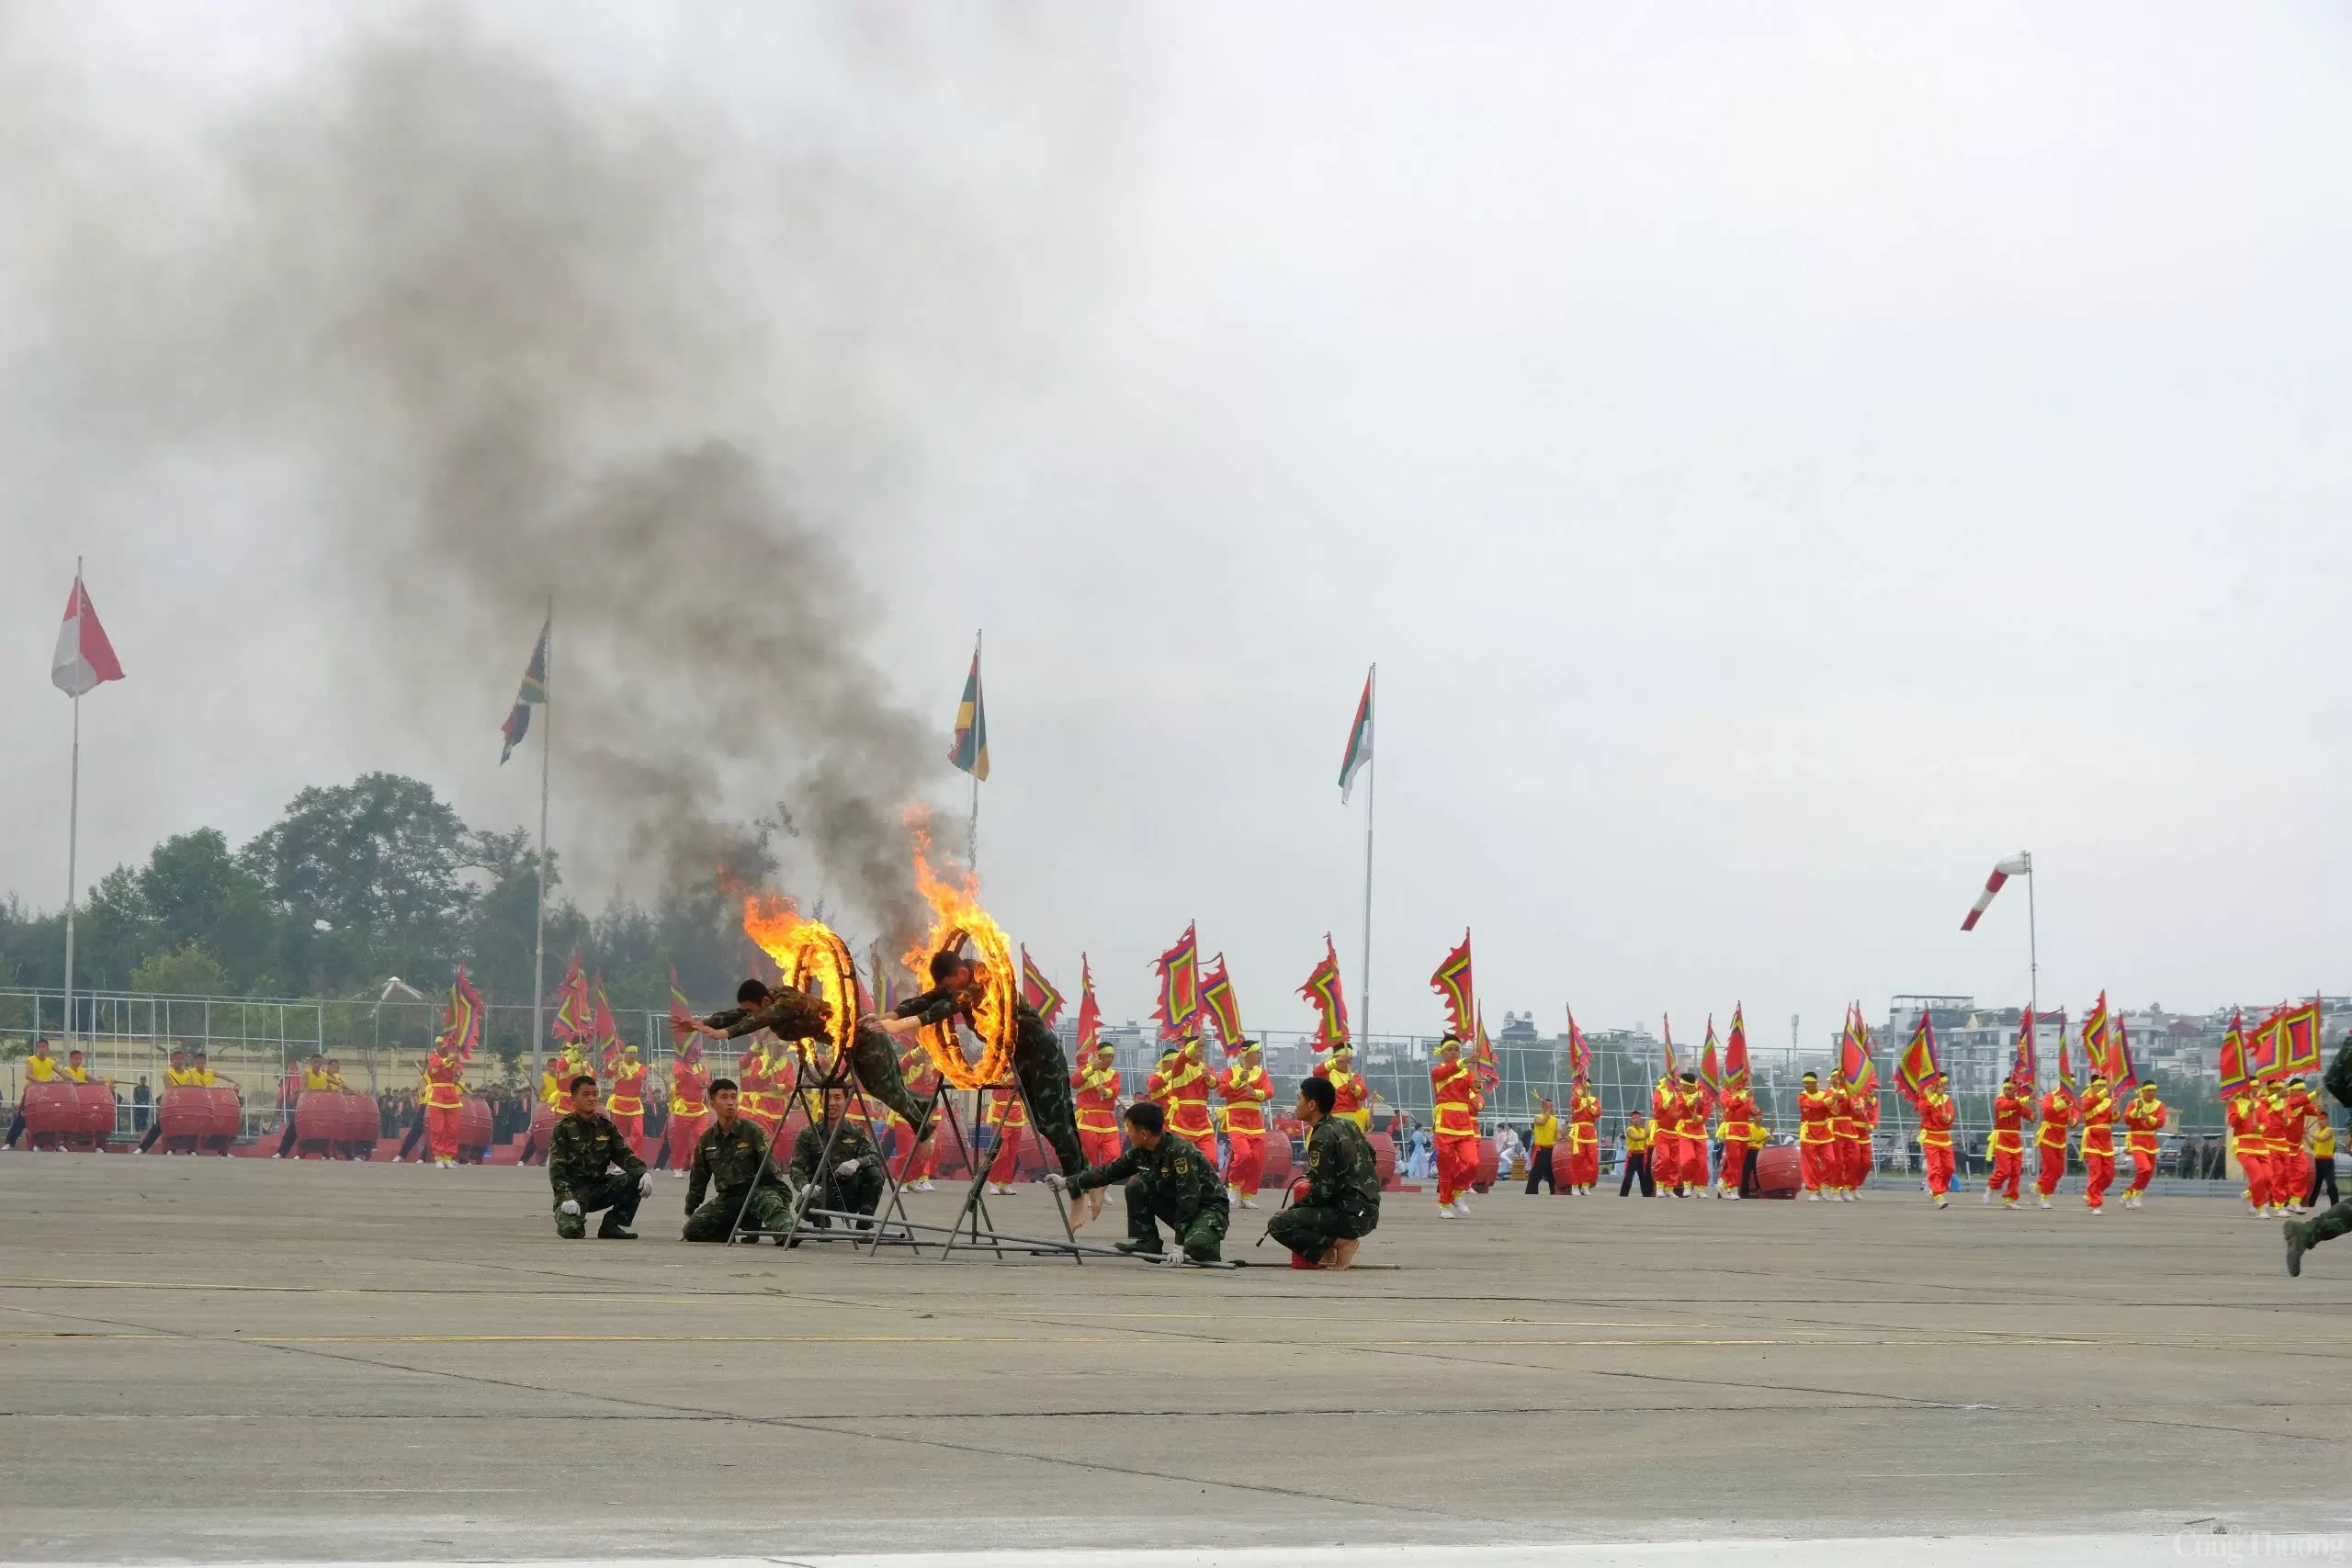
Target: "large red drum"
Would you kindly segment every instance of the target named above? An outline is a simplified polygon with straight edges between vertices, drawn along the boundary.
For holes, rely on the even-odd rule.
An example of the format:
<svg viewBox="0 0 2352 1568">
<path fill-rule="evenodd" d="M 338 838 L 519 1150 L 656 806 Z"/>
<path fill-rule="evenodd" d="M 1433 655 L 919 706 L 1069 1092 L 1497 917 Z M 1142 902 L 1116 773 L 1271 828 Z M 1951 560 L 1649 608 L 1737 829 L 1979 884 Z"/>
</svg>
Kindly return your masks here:
<svg viewBox="0 0 2352 1568">
<path fill-rule="evenodd" d="M 1286 1186 L 1296 1165 L 1289 1134 L 1277 1130 L 1269 1132 L 1261 1140 L 1262 1159 L 1260 1190 L 1280 1191 Z"/>
<path fill-rule="evenodd" d="M 1478 1157 L 1476 1174 L 1472 1185 L 1474 1191 L 1483 1194 L 1491 1190 L 1498 1179 L 1499 1165 L 1497 1147 L 1493 1138 L 1482 1136 L 1478 1142 Z"/>
<path fill-rule="evenodd" d="M 1396 1158 L 1394 1145 L 1390 1135 L 1385 1133 L 1367 1134 L 1367 1140 L 1374 1152 L 1377 1173 L 1384 1190 L 1393 1187 L 1396 1179 Z"/>
<path fill-rule="evenodd" d="M 104 1144 L 115 1127 L 116 1111 L 110 1089 L 104 1084 L 27 1083 L 19 1104 L 32 1147 L 97 1148 Z"/>
<path fill-rule="evenodd" d="M 234 1090 L 226 1087 L 166 1087 L 155 1111 L 164 1147 L 178 1144 L 225 1155 L 242 1129 L 242 1107 Z"/>
<path fill-rule="evenodd" d="M 1757 1162 L 1758 1197 L 1793 1199 L 1802 1186 L 1800 1148 L 1793 1145 L 1771 1145 L 1759 1150 Z"/>
<path fill-rule="evenodd" d="M 492 1119 L 488 1102 L 469 1093 L 462 1097 L 458 1118 L 458 1159 L 465 1163 L 481 1163 L 492 1141 Z"/>
<path fill-rule="evenodd" d="M 297 1095 L 292 1111 L 296 1132 L 296 1156 L 314 1152 L 322 1157 L 334 1157 L 336 1145 L 346 1143 L 352 1136 L 352 1123 L 346 1094 L 332 1090 L 303 1090 Z"/>
</svg>

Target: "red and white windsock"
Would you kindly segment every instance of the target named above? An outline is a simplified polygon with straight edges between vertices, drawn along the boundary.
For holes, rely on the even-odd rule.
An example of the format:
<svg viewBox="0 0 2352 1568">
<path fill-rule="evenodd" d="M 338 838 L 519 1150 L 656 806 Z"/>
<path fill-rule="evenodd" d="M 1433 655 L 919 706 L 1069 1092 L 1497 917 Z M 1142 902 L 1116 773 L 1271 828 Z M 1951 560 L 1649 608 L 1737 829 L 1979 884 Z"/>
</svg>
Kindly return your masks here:
<svg viewBox="0 0 2352 1568">
<path fill-rule="evenodd" d="M 1963 931 L 1973 931 L 2007 879 L 2014 874 L 2030 874 L 2032 869 L 2031 853 L 2021 852 L 1997 862 L 1984 888 L 1965 918 L 1961 928 Z"/>
<path fill-rule="evenodd" d="M 123 679 L 123 671 L 77 570 L 52 659 L 52 682 L 60 689 L 76 699 L 103 682 Z"/>
</svg>

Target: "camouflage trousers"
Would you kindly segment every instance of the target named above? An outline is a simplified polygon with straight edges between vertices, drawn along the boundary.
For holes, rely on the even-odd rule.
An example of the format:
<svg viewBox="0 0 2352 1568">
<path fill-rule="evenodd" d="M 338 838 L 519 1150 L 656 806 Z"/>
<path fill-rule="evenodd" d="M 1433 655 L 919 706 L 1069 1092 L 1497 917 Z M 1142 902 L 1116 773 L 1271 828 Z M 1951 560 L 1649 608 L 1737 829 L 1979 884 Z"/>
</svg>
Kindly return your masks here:
<svg viewBox="0 0 2352 1568">
<path fill-rule="evenodd" d="M 2315 1246 L 2324 1241 L 2332 1240 L 2352 1232 L 2352 1201 L 2339 1203 L 2302 1223 L 2307 1246 Z"/>
<path fill-rule="evenodd" d="M 640 1199 L 639 1184 L 635 1179 L 621 1175 L 609 1175 L 576 1190 L 574 1195 L 582 1212 L 580 1215 L 563 1213 L 557 1200 L 555 1217 L 558 1235 L 564 1239 L 581 1239 L 586 1235 L 585 1215 L 600 1209 L 608 1211 L 600 1227 L 600 1234 L 627 1227 L 633 1219 Z"/>
<path fill-rule="evenodd" d="M 1125 1187 L 1129 1237 L 1152 1252 L 1163 1249 L 1159 1222 L 1168 1222 L 1187 1258 L 1209 1263 L 1221 1260 L 1221 1247 L 1228 1228 L 1229 1212 L 1223 1204 L 1200 1203 L 1187 1210 L 1179 1203 L 1177 1195 L 1165 1190 L 1148 1174 L 1129 1179 Z"/>
<path fill-rule="evenodd" d="M 688 1213 L 682 1235 L 684 1241 L 698 1243 L 724 1243 L 731 1229 L 782 1232 L 790 1224 L 790 1202 L 785 1189 L 763 1183 L 752 1187 L 747 1204 L 743 1191 L 719 1193 Z M 741 1210 L 741 1224 L 737 1226 L 737 1211 Z"/>
<path fill-rule="evenodd" d="M 890 1037 L 874 1029 L 860 1029 L 854 1032 L 849 1056 L 858 1081 L 865 1092 L 910 1125 L 922 1128 L 926 1111 L 907 1090 Z"/>
<path fill-rule="evenodd" d="M 1057 1037 L 1037 1016 L 1024 1008 L 1019 1011 L 1013 1062 L 1015 1073 L 1026 1097 L 1036 1130 L 1054 1150 L 1065 1176 L 1075 1178 L 1090 1166 L 1078 1133 L 1076 1111 L 1069 1083 L 1069 1066 Z"/>
<path fill-rule="evenodd" d="M 880 1170 L 862 1166 L 854 1175 L 844 1178 L 831 1173 L 819 1183 L 809 1207 L 870 1216 L 876 1212 L 886 1187 L 885 1177 Z M 807 1223 L 819 1228 L 830 1228 L 831 1222 L 829 1215 L 811 1214 Z"/>
<path fill-rule="evenodd" d="M 1377 1225 L 1377 1215 L 1368 1215 L 1360 1208 L 1326 1207 L 1295 1204 L 1281 1211 L 1270 1220 L 1266 1233 L 1279 1244 L 1312 1262 L 1318 1262 L 1334 1240 L 1362 1237 Z"/>
</svg>

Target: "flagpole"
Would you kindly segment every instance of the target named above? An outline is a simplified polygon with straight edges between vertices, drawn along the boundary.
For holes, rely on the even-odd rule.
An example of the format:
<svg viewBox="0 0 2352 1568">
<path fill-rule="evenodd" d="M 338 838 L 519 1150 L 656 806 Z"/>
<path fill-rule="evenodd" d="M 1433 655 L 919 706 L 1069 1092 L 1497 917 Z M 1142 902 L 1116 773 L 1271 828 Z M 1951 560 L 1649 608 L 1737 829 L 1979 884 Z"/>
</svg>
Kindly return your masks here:
<svg viewBox="0 0 2352 1568">
<path fill-rule="evenodd" d="M 78 811 L 79 694 L 73 697 L 73 731 L 69 810 L 69 842 L 68 893 L 65 909 L 65 959 L 63 994 L 63 1043 L 68 1052 L 72 1051 L 74 1032 L 72 1007 L 74 974 L 75 909 L 77 874 Z M 81 564 L 77 558 L 77 603 Z"/>
<path fill-rule="evenodd" d="M 542 1077 L 545 935 L 545 899 L 548 850 L 548 809 L 552 741 L 552 628 L 553 597 L 548 599 L 544 657 L 541 674 L 542 718 L 542 781 L 538 843 L 536 868 L 535 956 L 531 1057 L 534 1084 Z"/>
<path fill-rule="evenodd" d="M 969 771 L 971 778 L 971 800 L 967 842 L 967 869 L 976 875 L 977 867 L 978 829 L 979 811 L 979 775 L 976 768 Z M 975 638 L 974 669 L 977 673 L 981 654 L 982 629 L 976 629 Z M 977 726 L 983 719 L 980 708 L 976 705 L 974 718 Z"/>
<path fill-rule="evenodd" d="M 1376 797 L 1377 746 L 1376 742 L 1376 662 L 1373 663 L 1368 673 L 1366 705 L 1375 737 L 1373 755 L 1367 760 L 1367 802 L 1364 895 L 1363 929 L 1361 1015 L 1362 1029 L 1369 1050 L 1371 993 L 1369 959 L 1372 931 L 1374 810 Z"/>
<path fill-rule="evenodd" d="M 2029 852 L 2026 879 L 2028 884 L 2030 960 L 2030 1036 L 2033 1043 L 2038 1088 L 2039 1064 L 2038 960 L 2038 926 L 2035 894 L 2036 881 Z"/>
</svg>

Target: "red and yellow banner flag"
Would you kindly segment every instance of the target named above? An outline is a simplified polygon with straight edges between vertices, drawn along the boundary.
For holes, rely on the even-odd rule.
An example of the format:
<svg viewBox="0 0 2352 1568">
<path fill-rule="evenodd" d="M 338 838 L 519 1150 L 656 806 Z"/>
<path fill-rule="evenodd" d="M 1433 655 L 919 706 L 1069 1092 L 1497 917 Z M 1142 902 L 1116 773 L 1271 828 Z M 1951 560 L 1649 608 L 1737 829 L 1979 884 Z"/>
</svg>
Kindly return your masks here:
<svg viewBox="0 0 2352 1568">
<path fill-rule="evenodd" d="M 2321 1062 L 2322 1010 L 2320 1000 L 2314 998 L 2287 1010 L 2280 1017 L 2281 1044 L 2279 1054 L 2281 1073 L 2301 1074 L 2317 1071 Z"/>
<path fill-rule="evenodd" d="M 2282 1073 L 2284 1008 L 2273 1010 L 2247 1037 L 2246 1056 L 2249 1069 L 2258 1079 L 2268 1080 Z"/>
<path fill-rule="evenodd" d="M 1349 1021 L 1336 953 L 1330 935 L 1327 931 L 1327 956 L 1312 971 L 1296 994 L 1309 1000 L 1318 1010 L 1318 1025 L 1312 1047 L 1319 1054 L 1349 1041 Z"/>
<path fill-rule="evenodd" d="M 1492 1090 L 1501 1080 L 1498 1060 L 1483 1021 L 1483 1010 L 1481 1005 L 1475 1013 L 1473 1060 L 1476 1078 L 1482 1092 Z"/>
<path fill-rule="evenodd" d="M 600 1072 L 610 1077 L 619 1066 L 624 1043 L 621 1038 L 608 1003 L 602 976 L 598 973 L 594 981 L 593 1032 Z"/>
<path fill-rule="evenodd" d="M 669 1027 L 675 1043 L 682 1045 L 698 1032 L 697 1022 L 680 984 L 674 964 L 670 967 Z"/>
<path fill-rule="evenodd" d="M 1747 1043 L 1744 1026 L 1744 1011 L 1742 1006 L 1736 1003 L 1734 1017 L 1726 1041 L 1723 1067 L 1723 1088 L 1724 1091 L 1744 1090 L 1749 1087 L 1751 1079 Z"/>
<path fill-rule="evenodd" d="M 1193 1027 L 1199 1013 L 1199 960 L 1196 923 L 1191 924 L 1178 942 L 1160 955 L 1154 966 L 1159 980 L 1159 995 L 1155 1013 L 1160 1038 L 1178 1038 Z"/>
<path fill-rule="evenodd" d="M 1699 1071 L 1700 1080 L 1711 1098 L 1720 1093 L 1722 1089 L 1722 1073 L 1715 1031 L 1710 1013 L 1707 1023 Z"/>
<path fill-rule="evenodd" d="M 558 1002 L 550 1030 L 555 1038 L 572 1043 L 582 1043 L 590 1038 L 594 1028 L 593 1007 L 581 955 L 575 952 L 570 956 L 566 973 L 558 994 Z"/>
<path fill-rule="evenodd" d="M 1200 992 L 1200 1013 L 1216 1034 L 1221 1044 L 1228 1055 L 1238 1049 L 1243 1038 L 1238 1009 L 1238 998 L 1228 974 L 1224 955 L 1220 952 L 1203 971 Z"/>
<path fill-rule="evenodd" d="M 1858 1002 L 1852 1006 L 1841 1044 L 1840 1066 L 1849 1086 L 1867 1089 L 1875 1085 L 1875 1067 L 1871 1054 L 1869 1032 Z"/>
<path fill-rule="evenodd" d="M 2220 1093 L 2225 1095 L 2245 1087 L 2249 1079 L 2245 1038 L 2241 1013 L 2233 1013 L 2233 1020 L 2221 1045 L 2218 1062 Z"/>
<path fill-rule="evenodd" d="M 1917 1104 L 1925 1093 L 1928 1079 L 1942 1071 L 1937 1055 L 1930 1013 L 1923 1009 L 1897 1067 L 1897 1087 L 1906 1099 Z"/>
<path fill-rule="evenodd" d="M 2109 1079 L 2113 1093 L 2119 1103 L 2138 1086 L 2136 1064 L 2130 1047 L 2127 1026 L 2119 1013 L 2112 1021 L 2112 1041 L 2109 1053 Z"/>
<path fill-rule="evenodd" d="M 1670 1031 L 1670 1015 L 1662 1014 L 1663 1055 L 1663 1076 L 1668 1078 L 1679 1078 L 1679 1069 Z"/>
<path fill-rule="evenodd" d="M 2081 1040 L 2087 1069 L 2091 1074 L 2113 1079 L 2110 1054 L 2111 1021 L 2106 994 L 2102 988 L 2082 1028 Z"/>
<path fill-rule="evenodd" d="M 1567 1026 L 1567 1043 L 1572 1081 L 1580 1086 L 1586 1082 L 1589 1077 L 1590 1061 L 1589 1044 L 1577 1022 L 1571 1007 L 1566 1010 Z"/>
<path fill-rule="evenodd" d="M 454 1050 L 461 1060 L 469 1059 L 481 1040 L 484 1021 L 483 1006 L 481 996 L 469 981 L 463 964 L 459 964 L 450 992 L 443 1024 L 434 1044 L 445 1053 Z"/>
<path fill-rule="evenodd" d="M 2071 1066 L 2068 1048 L 2069 1037 L 2069 1023 L 2063 1010 L 2060 1016 L 2061 1026 L 2057 1074 L 2059 1087 L 2070 1094 L 2074 1092 L 2076 1087 Z"/>
<path fill-rule="evenodd" d="M 1065 1002 L 1064 997 L 1046 976 L 1027 953 L 1024 942 L 1020 949 L 1022 968 L 1022 1000 L 1049 1027 L 1055 1023 Z"/>
<path fill-rule="evenodd" d="M 1447 954 L 1431 976 L 1431 989 L 1444 1001 L 1449 1016 L 1449 1032 L 1457 1039 L 1469 1039 L 1476 1025 L 1470 931 L 1466 927 L 1464 939 L 1459 946 Z"/>
<path fill-rule="evenodd" d="M 1091 963 L 1086 954 L 1081 953 L 1081 995 L 1077 1021 L 1078 1045 L 1080 1050 L 1091 1050 L 1099 1044 L 1101 1032 L 1101 1010 L 1091 983 Z"/>
<path fill-rule="evenodd" d="M 2022 1013 L 2013 1053 L 2012 1076 L 2030 1089 L 2038 1084 L 2037 1021 L 2033 1008 L 2030 1005 Z"/>
</svg>

